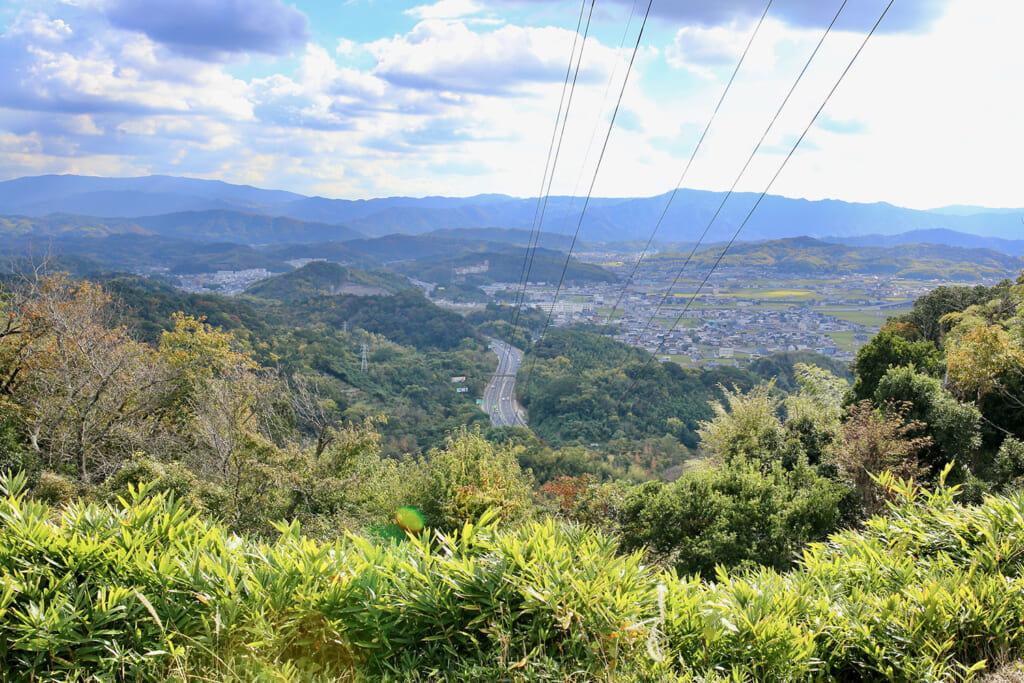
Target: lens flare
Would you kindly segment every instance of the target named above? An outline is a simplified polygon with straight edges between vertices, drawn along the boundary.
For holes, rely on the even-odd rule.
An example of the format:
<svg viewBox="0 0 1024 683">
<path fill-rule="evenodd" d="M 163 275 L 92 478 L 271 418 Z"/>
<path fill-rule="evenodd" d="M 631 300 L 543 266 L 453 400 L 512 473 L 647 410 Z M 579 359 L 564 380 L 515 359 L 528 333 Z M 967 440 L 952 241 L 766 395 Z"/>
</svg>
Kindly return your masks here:
<svg viewBox="0 0 1024 683">
<path fill-rule="evenodd" d="M 419 511 L 411 507 L 402 507 L 395 511 L 394 519 L 398 526 L 405 531 L 415 533 L 420 532 L 424 527 L 424 523 L 423 518 Z"/>
</svg>

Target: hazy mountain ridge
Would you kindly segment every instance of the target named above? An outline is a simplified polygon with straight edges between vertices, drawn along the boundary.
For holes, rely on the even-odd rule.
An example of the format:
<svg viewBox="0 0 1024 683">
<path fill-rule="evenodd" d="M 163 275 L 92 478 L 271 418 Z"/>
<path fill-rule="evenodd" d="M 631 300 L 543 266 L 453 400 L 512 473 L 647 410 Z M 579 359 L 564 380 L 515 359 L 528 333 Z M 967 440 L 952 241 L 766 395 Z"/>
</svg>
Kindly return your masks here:
<svg viewBox="0 0 1024 683">
<path fill-rule="evenodd" d="M 240 244 L 262 244 L 301 241 L 342 241 L 363 237 L 362 233 L 340 225 L 307 222 L 287 217 L 222 210 L 188 211 L 132 218 L 102 217 L 60 213 L 43 216 L 0 216 L 0 237 L 32 238 L 58 236 L 75 238 L 84 237 L 102 237 L 121 234 L 141 234 L 160 235 L 169 238 L 209 242 L 228 241 Z"/>
<path fill-rule="evenodd" d="M 1024 254 L 1024 239 L 1015 240 L 966 234 L 944 229 L 912 231 L 894 235 L 882 235 L 878 234 L 844 237 L 823 237 L 823 241 L 833 242 L 853 246 L 871 246 L 888 247 L 906 244 L 918 244 L 927 243 L 969 248 L 985 248 L 1012 255 Z M 1024 233 L 1024 225 L 1021 232 Z"/>
<path fill-rule="evenodd" d="M 538 204 L 536 198 L 518 198 L 501 195 L 480 195 L 472 197 L 396 197 L 365 200 L 328 199 L 198 179 L 155 176 L 136 178 L 97 178 L 77 176 L 44 176 L 0 182 L 0 213 L 34 215 L 64 212 L 129 218 L 193 210 L 233 210 L 328 224 L 343 224 L 372 236 L 399 232 L 418 234 L 437 230 L 480 227 L 532 229 Z M 810 235 L 816 237 L 847 237 L 872 234 L 890 235 L 921 230 L 946 230 L 1012 240 L 1022 233 L 1019 211 L 1011 209 L 983 209 L 975 207 L 954 207 L 925 211 L 903 208 L 880 202 L 871 204 L 827 200 L 813 201 L 767 195 L 741 233 L 741 239 L 752 240 Z M 579 237 L 589 241 L 615 241 L 647 238 L 669 200 L 667 194 L 645 198 L 593 198 L 583 221 Z M 684 241 L 702 233 L 722 201 L 724 193 L 683 189 L 678 192 L 656 237 L 662 241 Z M 543 230 L 570 234 L 575 230 L 582 202 L 579 198 L 556 196 L 547 200 Z M 732 194 L 712 228 L 711 239 L 728 239 L 743 220 L 758 196 L 752 192 Z"/>
</svg>

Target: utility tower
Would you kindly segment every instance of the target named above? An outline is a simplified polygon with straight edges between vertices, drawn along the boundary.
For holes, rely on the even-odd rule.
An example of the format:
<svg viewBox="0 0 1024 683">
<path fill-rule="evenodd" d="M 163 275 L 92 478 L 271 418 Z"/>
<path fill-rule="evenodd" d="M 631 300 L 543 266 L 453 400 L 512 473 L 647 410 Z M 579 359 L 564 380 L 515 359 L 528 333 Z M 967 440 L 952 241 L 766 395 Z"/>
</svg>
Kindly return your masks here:
<svg viewBox="0 0 1024 683">
<path fill-rule="evenodd" d="M 363 343 L 361 346 L 361 371 L 366 372 L 368 369 L 368 362 L 367 355 L 368 349 L 367 344 Z"/>
</svg>

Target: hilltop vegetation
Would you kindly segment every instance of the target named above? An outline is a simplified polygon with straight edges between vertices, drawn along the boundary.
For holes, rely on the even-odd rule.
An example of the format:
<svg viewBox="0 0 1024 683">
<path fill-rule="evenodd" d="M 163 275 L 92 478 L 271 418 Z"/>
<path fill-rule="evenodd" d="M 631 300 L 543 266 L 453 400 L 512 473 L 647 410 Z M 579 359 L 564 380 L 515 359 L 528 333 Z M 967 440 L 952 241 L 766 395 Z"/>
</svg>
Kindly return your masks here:
<svg viewBox="0 0 1024 683">
<path fill-rule="evenodd" d="M 519 282 L 524 275 L 524 249 L 510 248 L 503 251 L 486 251 L 449 258 L 420 261 L 398 267 L 400 271 L 422 280 L 444 283 L 452 282 L 455 269 L 477 266 L 487 263 L 486 271 L 465 276 L 467 281 L 479 284 L 498 282 Z M 538 248 L 533 253 L 529 276 L 529 282 L 541 282 L 558 283 L 565 268 L 565 281 L 578 283 L 589 282 L 617 282 L 617 276 L 602 267 L 571 259 L 567 266 L 565 255 L 551 250 Z"/>
<path fill-rule="evenodd" d="M 451 350 L 458 348 L 465 339 L 479 341 L 477 334 L 460 315 L 437 307 L 418 291 L 405 290 L 392 295 L 358 296 L 354 295 L 321 296 L 270 309 L 268 314 L 287 324 L 301 324 L 322 323 L 341 330 L 346 323 L 386 337 L 399 344 L 413 346 L 420 350 L 434 349 Z"/>
<path fill-rule="evenodd" d="M 128 681 L 187 680 L 540 680 L 669 681 L 802 680 L 929 681 L 956 680 L 1021 653 L 1024 642 L 1024 595 L 1019 589 L 1020 532 L 1024 499 L 991 497 L 971 509 L 955 504 L 950 488 L 930 494 L 898 487 L 891 516 L 872 519 L 863 531 L 844 532 L 806 550 L 798 570 L 784 574 L 763 570 L 706 583 L 644 566 L 638 554 L 619 555 L 612 541 L 597 532 L 545 522 L 502 531 L 486 520 L 446 535 L 412 534 L 397 544 L 349 537 L 327 544 L 304 539 L 298 524 L 284 525 L 271 545 L 240 538 L 149 489 L 130 493 L 124 505 L 77 505 L 58 512 L 23 497 L 24 480 L 5 481 L 0 507 L 0 568 L 7 583 L 25 587 L 0 594 L 3 669 L 31 680 L 93 676 Z"/>
</svg>

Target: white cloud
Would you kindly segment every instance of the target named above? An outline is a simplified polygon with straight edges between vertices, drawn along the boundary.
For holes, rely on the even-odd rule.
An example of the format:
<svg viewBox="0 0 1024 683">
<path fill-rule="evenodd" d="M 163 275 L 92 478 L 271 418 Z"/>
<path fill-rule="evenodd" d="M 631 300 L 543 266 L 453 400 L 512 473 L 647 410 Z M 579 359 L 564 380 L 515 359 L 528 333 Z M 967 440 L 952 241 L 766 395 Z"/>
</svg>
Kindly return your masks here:
<svg viewBox="0 0 1024 683">
<path fill-rule="evenodd" d="M 114 29 L 87 5 L 18 14 L 0 38 L 0 166 L 8 177 L 39 172 L 137 173 L 166 172 L 248 182 L 337 196 L 503 192 L 528 196 L 537 191 L 574 34 L 571 30 L 539 25 L 484 26 L 467 13 L 483 2 L 421 4 L 420 9 L 446 18 L 425 18 L 407 33 L 362 43 L 340 36 L 324 36 L 285 61 L 260 57 L 232 67 L 182 56 L 140 32 Z M 1017 47 L 1024 6 L 1004 0 L 950 0 L 950 12 L 926 33 L 877 35 L 870 44 L 773 190 L 782 194 L 927 206 L 947 203 L 1022 204 L 1019 181 L 1024 145 L 1017 118 L 1024 109 L 1024 52 Z M 660 45 L 641 50 L 598 180 L 597 196 L 650 195 L 672 188 L 753 28 L 749 18 L 711 28 L 660 24 L 656 16 L 648 35 Z M 686 186 L 720 190 L 729 186 L 822 32 L 820 28 L 797 28 L 769 16 L 688 177 Z M 586 191 L 628 57 L 590 38 L 554 183 L 556 192 Z M 862 33 L 834 31 L 739 189 L 760 192 L 858 45 Z M 565 18 L 552 7 L 535 5 L 535 22 Z M 604 26 L 591 34 L 618 42 L 622 27 Z M 605 97 L 607 81 L 618 63 L 618 72 Z M 486 17 L 500 16 L 488 1 Z"/>
<path fill-rule="evenodd" d="M 366 46 L 378 61 L 373 73 L 400 87 L 446 91 L 499 94 L 537 83 L 563 82 L 574 32 L 552 27 L 539 28 L 508 25 L 489 32 L 474 32 L 464 22 L 429 20 L 418 23 L 407 35 L 375 42 Z M 593 39 L 588 39 L 579 82 L 595 82 L 607 76 L 615 58 L 614 52 Z"/>
<path fill-rule="evenodd" d="M 447 19 L 463 17 L 474 14 L 482 10 L 483 6 L 474 0 L 440 0 L 432 5 L 422 5 L 407 9 L 404 13 L 421 19 Z"/>
</svg>

